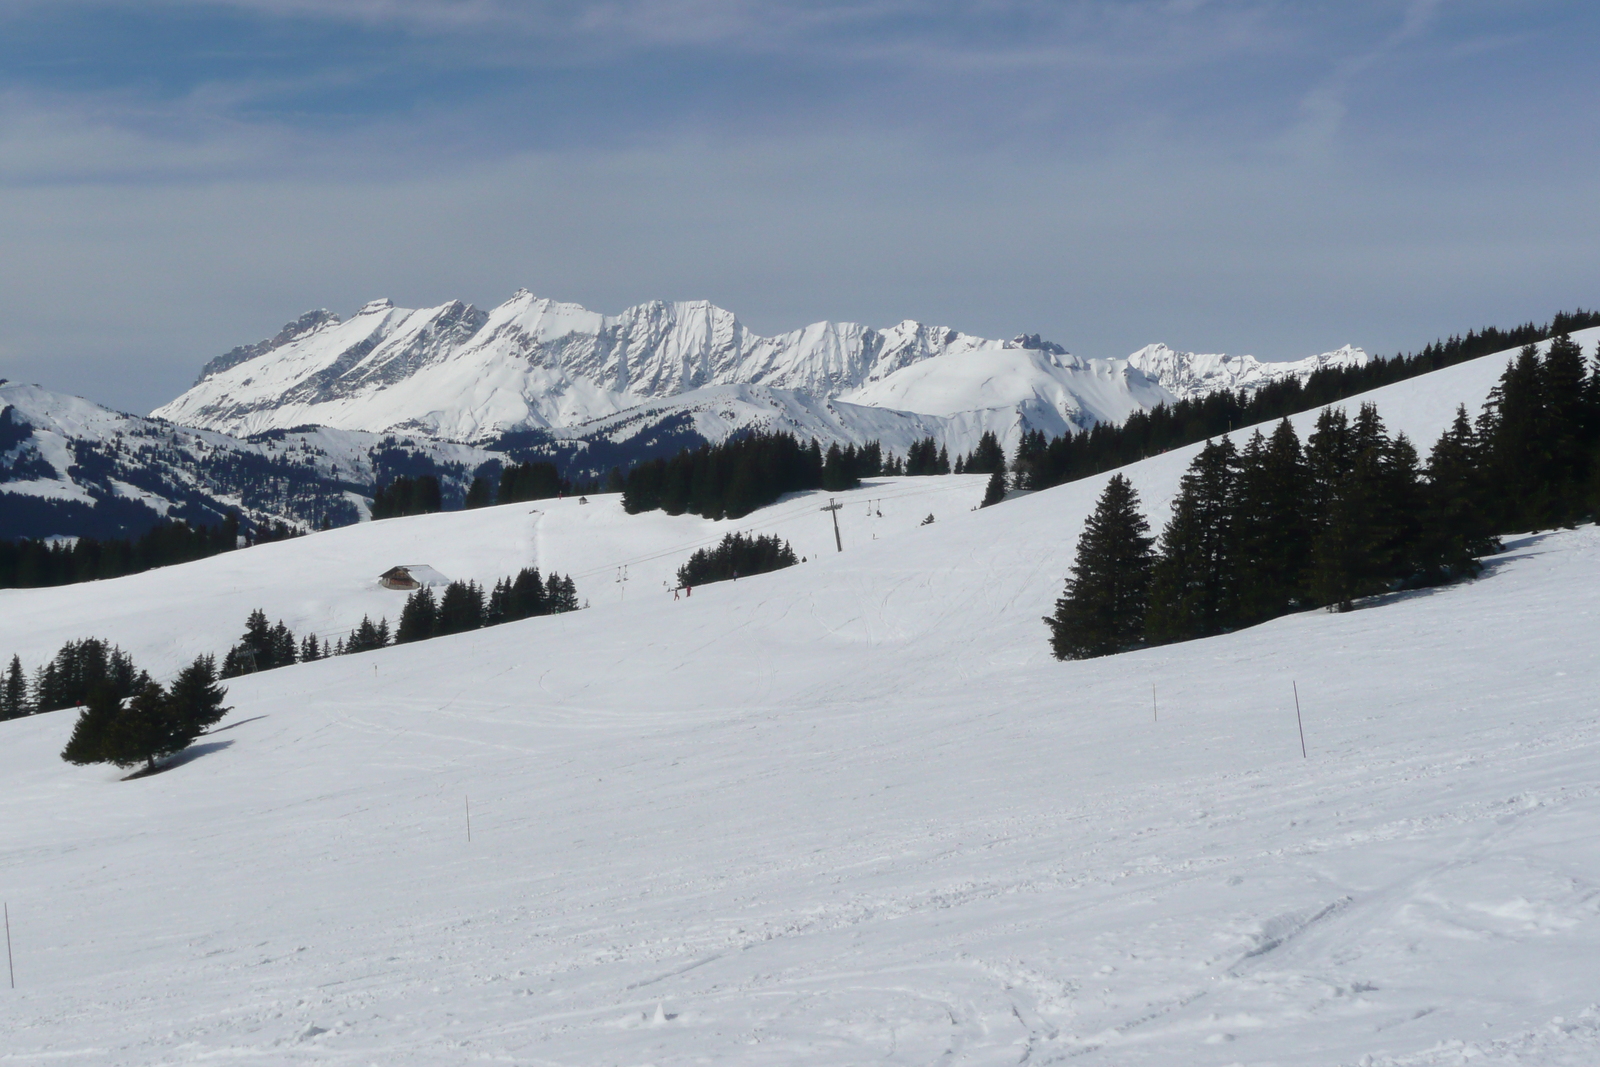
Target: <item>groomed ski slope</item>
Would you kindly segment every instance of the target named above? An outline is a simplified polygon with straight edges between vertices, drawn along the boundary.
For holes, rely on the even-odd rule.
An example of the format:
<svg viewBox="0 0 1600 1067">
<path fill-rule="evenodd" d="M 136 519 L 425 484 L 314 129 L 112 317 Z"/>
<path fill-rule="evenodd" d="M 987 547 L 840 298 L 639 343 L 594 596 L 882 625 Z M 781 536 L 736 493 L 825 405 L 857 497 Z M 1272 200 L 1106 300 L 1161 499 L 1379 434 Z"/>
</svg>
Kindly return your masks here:
<svg viewBox="0 0 1600 1067">
<path fill-rule="evenodd" d="M 1594 1064 L 1600 1054 L 1600 663 L 1595 655 L 1600 533 L 1593 527 L 1514 539 L 1476 583 L 1397 597 L 1345 615 L 1309 612 L 1229 636 L 1075 664 L 1050 660 L 1042 626 L 1101 478 L 897 532 L 777 574 L 701 588 L 686 602 L 656 591 L 575 613 L 234 680 L 231 716 L 176 769 L 135 783 L 58 761 L 71 713 L 0 723 L 0 869 L 11 918 L 19 988 L 0 992 L 0 1063 L 621 1064 L 653 1063 Z M 1377 392 L 1383 416 L 1426 448 L 1461 400 L 1474 411 L 1503 364 L 1490 358 Z M 1192 448 L 1128 468 L 1157 524 Z M 291 587 L 294 553 L 316 553 L 323 534 L 279 547 Z M 203 600 L 204 569 L 159 571 Z M 1302 759 L 1291 683 L 1298 683 L 1309 758 Z M 6 601 L 5 638 L 20 627 Z"/>
<path fill-rule="evenodd" d="M 628 517 L 617 494 L 576 497 L 365 523 L 116 579 L 53 588 L 0 590 L 0 656 L 20 655 L 27 667 L 47 661 L 65 641 L 95 636 L 117 643 L 157 677 L 171 675 L 202 652 L 222 653 L 242 635 L 247 614 L 260 607 L 272 621 L 283 620 L 299 637 L 311 632 L 330 643 L 349 634 L 365 615 L 396 624 L 407 594 L 379 586 L 377 577 L 394 565 L 426 564 L 453 580 L 474 580 L 486 588 L 528 566 L 573 577 L 581 599 L 596 607 L 653 597 L 671 599 L 677 571 L 697 549 L 713 547 L 729 532 L 780 535 L 807 561 L 838 552 L 830 516 L 819 509 L 831 499 L 840 501 L 840 541 L 853 549 L 914 530 L 932 513 L 936 523 L 973 509 L 983 499 L 987 475 L 880 479 L 851 493 L 799 493 L 741 519 L 714 522 L 692 515 L 670 516 L 658 510 Z"/>
</svg>

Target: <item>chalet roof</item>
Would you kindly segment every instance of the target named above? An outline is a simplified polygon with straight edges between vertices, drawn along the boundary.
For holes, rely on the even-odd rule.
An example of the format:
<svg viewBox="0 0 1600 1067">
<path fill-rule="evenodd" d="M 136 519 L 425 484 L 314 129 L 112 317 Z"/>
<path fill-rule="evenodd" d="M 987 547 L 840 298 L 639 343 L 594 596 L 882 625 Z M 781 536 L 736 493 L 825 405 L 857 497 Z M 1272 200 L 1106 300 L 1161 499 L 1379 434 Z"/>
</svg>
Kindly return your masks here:
<svg viewBox="0 0 1600 1067">
<path fill-rule="evenodd" d="M 424 564 L 409 564 L 395 567 L 385 572 L 380 577 L 385 579 L 402 577 L 401 572 L 417 583 L 422 586 L 442 586 L 450 584 L 450 579 L 432 567 Z"/>
</svg>

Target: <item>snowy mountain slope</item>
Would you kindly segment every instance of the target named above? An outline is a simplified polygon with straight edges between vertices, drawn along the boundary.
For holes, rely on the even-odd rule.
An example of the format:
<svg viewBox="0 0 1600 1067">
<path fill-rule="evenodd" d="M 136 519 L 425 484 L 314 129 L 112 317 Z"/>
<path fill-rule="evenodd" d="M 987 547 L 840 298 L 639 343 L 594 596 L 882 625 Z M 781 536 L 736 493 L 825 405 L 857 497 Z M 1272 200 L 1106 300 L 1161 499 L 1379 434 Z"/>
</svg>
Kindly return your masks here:
<svg viewBox="0 0 1600 1067">
<path fill-rule="evenodd" d="M 1225 637 L 1070 665 L 1048 658 L 1042 625 L 1100 478 L 883 536 L 780 573 L 703 588 L 688 602 L 644 591 L 576 613 L 235 680 L 230 720 L 181 768 L 135 783 L 58 762 L 69 713 L 0 724 L 0 865 L 5 871 L 20 988 L 0 1002 L 8 1053 L 22 1061 L 141 1064 L 219 1058 L 336 1064 L 877 1062 L 1159 1064 L 1580 1064 L 1600 1058 L 1600 851 L 1591 829 L 1600 813 L 1600 663 L 1592 654 L 1600 536 L 1593 527 L 1514 541 L 1482 580 L 1341 615 L 1312 612 Z M 1393 386 L 1373 396 L 1390 426 L 1429 442 L 1460 400 L 1473 407 L 1500 370 L 1491 359 Z M 506 520 L 484 512 L 377 523 L 280 545 L 275 572 L 339 539 L 403 528 L 469 552 L 466 529 L 422 533 L 447 519 Z M 1128 468 L 1153 512 L 1173 489 L 1189 455 L 1174 452 Z M 593 511 L 558 540 L 572 545 L 636 521 Z M 195 564 L 169 573 L 173 587 L 217 584 Z M 1310 758 L 1301 760 L 1290 682 L 1298 682 Z"/>
<path fill-rule="evenodd" d="M 831 521 L 818 507 L 830 494 L 801 494 L 736 521 L 711 521 L 692 515 L 624 514 L 618 494 L 550 500 L 365 523 L 126 577 L 57 588 L 0 590 L 0 656 L 21 655 L 25 663 L 44 662 L 66 641 L 97 634 L 120 645 L 160 677 L 171 674 L 202 652 L 224 652 L 242 630 L 247 613 L 260 606 L 274 622 L 281 618 L 299 635 L 312 632 L 329 641 L 345 636 L 366 615 L 396 623 L 406 594 L 379 587 L 376 576 L 396 564 L 427 564 L 453 580 L 475 580 L 486 587 L 528 565 L 573 576 L 580 598 L 598 606 L 664 595 L 693 551 L 716 544 L 729 531 L 776 533 L 811 560 L 835 551 Z M 981 499 L 987 477 L 889 478 L 836 497 L 846 503 L 839 520 L 849 547 L 912 531 L 931 512 L 939 522 L 974 508 Z M 627 566 L 626 588 L 616 580 Z"/>
<path fill-rule="evenodd" d="M 582 597 L 599 606 L 626 596 L 616 571 L 627 563 L 633 594 L 659 590 L 694 549 L 715 543 L 728 530 L 777 533 L 810 559 L 832 552 L 832 529 L 815 507 L 836 495 L 847 504 L 838 517 L 848 547 L 894 536 L 929 537 L 917 524 L 930 512 L 941 522 L 970 510 L 981 498 L 986 477 L 877 479 L 848 494 L 804 494 L 731 523 L 658 513 L 625 516 L 615 495 L 532 503 L 366 524 L 186 565 L 195 580 L 174 586 L 171 568 L 80 587 L 0 591 L 0 616 L 20 621 L 9 627 L 0 619 L 0 657 L 20 652 L 27 663 L 41 662 L 66 640 L 96 634 L 114 640 L 154 670 L 173 671 L 200 652 L 223 650 L 250 610 L 260 606 L 295 630 L 331 638 L 344 635 L 366 614 L 396 620 L 403 595 L 376 587 L 375 575 L 397 563 L 429 563 L 450 577 L 488 584 L 529 564 L 575 577 Z M 1424 453 L 1451 420 L 1459 402 L 1475 413 L 1511 356 L 1502 352 L 1352 398 L 1343 405 L 1352 410 L 1365 398 L 1377 403 L 1391 430 L 1408 432 Z M 1125 469 L 1141 493 L 1152 524 L 1159 528 L 1183 471 L 1201 446 L 1192 445 Z M 1062 487 L 1076 502 L 1064 526 L 1050 525 L 1050 565 L 1063 575 L 1075 542 L 1075 530 L 1108 475 Z M 731 405 L 768 394 L 775 405 L 793 395 L 754 387 L 723 387 L 705 392 Z M 1310 410 L 1291 418 L 1302 438 L 1309 436 L 1319 413 Z M 781 408 L 795 417 L 824 418 L 827 406 Z M 1574 335 L 1589 350 L 1600 338 L 1598 329 Z M 709 421 L 723 416 L 715 406 L 697 414 Z M 849 413 L 850 406 L 836 401 L 832 409 Z M 621 416 L 615 432 L 630 432 Z M 873 430 L 887 438 L 888 424 Z"/>
<path fill-rule="evenodd" d="M 710 386 L 750 385 L 947 418 L 1001 406 L 1045 430 L 1124 417 L 1130 410 L 1209 387 L 1249 387 L 1326 363 L 1365 362 L 1365 355 L 1350 348 L 1292 365 L 1262 364 L 1251 357 L 1189 356 L 1155 346 L 1129 360 L 1078 360 L 1035 336 L 997 342 L 907 320 L 883 331 L 851 323 L 823 322 L 771 338 L 750 333 L 731 313 L 705 302 L 644 303 L 611 317 L 521 292 L 488 313 L 457 301 L 426 310 L 399 309 L 384 300 L 370 302 L 346 323 L 326 311 L 310 312 L 268 341 L 234 350 L 207 365 L 194 387 L 153 414 L 176 422 L 239 434 L 310 424 L 378 432 L 403 431 L 479 443 L 504 432 L 571 427 Z"/>
<path fill-rule="evenodd" d="M 641 459 L 675 454 L 680 448 L 721 441 L 740 431 L 786 432 L 824 444 L 862 444 L 877 440 L 887 452 L 904 456 L 913 443 L 933 436 L 953 453 L 970 452 L 985 431 L 994 431 L 1001 439 L 1014 439 L 1021 432 L 1018 412 L 1009 409 L 971 412 L 960 417 L 946 418 L 820 398 L 808 392 L 755 385 L 707 386 L 667 398 L 647 400 L 616 415 L 590 420 L 573 427 L 549 431 L 522 447 L 547 454 L 574 477 L 603 478 L 612 466 L 625 467 Z M 498 448 L 511 448 L 530 434 L 510 433 L 489 442 Z"/>
<path fill-rule="evenodd" d="M 73 535 L 120 536 L 140 532 L 161 517 L 215 524 L 232 508 L 251 522 L 282 520 L 311 526 L 324 519 L 350 523 L 366 513 L 366 500 L 377 483 L 402 473 L 437 473 L 458 497 L 478 467 L 505 457 L 466 445 L 324 428 L 276 431 L 247 440 L 113 411 L 87 400 L 30 386 L 0 383 L 0 537 Z"/>
</svg>

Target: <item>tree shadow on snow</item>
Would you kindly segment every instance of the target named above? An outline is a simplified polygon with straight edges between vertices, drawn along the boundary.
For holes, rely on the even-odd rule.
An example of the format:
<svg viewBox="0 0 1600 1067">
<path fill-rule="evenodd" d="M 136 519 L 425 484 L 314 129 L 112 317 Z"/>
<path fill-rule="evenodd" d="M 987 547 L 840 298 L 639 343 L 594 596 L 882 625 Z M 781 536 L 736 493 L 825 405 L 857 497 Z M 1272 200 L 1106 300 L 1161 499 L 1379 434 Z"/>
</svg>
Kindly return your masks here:
<svg viewBox="0 0 1600 1067">
<path fill-rule="evenodd" d="M 1508 564 L 1534 558 L 1539 554 L 1535 549 L 1551 534 L 1547 532 L 1526 535 L 1507 540 L 1500 552 L 1494 555 L 1480 558 L 1481 571 L 1473 577 L 1439 584 L 1375 595 L 1357 600 L 1350 611 L 1362 611 L 1411 600 L 1445 594 L 1460 586 L 1493 577 Z"/>
<path fill-rule="evenodd" d="M 228 748 L 235 744 L 231 739 L 204 744 L 194 745 L 151 767 L 146 767 L 124 777 L 121 781 L 128 781 L 159 774 L 183 765 L 208 754 Z"/>
<path fill-rule="evenodd" d="M 226 726 L 217 727 L 207 730 L 206 736 L 208 736 L 234 728 L 237 726 L 268 717 L 266 714 L 263 714 L 231 723 Z"/>
</svg>

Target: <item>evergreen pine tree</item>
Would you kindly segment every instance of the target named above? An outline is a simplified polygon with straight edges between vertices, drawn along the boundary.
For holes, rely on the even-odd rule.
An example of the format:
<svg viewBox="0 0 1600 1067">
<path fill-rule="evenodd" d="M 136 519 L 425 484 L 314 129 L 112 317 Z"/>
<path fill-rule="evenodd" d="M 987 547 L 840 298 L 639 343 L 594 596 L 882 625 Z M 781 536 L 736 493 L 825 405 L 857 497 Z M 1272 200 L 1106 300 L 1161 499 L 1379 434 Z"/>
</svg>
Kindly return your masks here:
<svg viewBox="0 0 1600 1067">
<path fill-rule="evenodd" d="M 1237 622 L 1247 626 L 1291 611 L 1305 598 L 1305 583 L 1311 551 L 1311 527 L 1306 513 L 1309 479 L 1297 433 L 1287 419 L 1282 419 L 1264 445 L 1256 434 L 1242 456 L 1232 511 L 1237 558 L 1236 599 Z"/>
<path fill-rule="evenodd" d="M 1352 437 L 1348 419 L 1343 409 L 1326 408 L 1319 415 L 1315 429 L 1308 439 L 1304 454 L 1307 481 L 1306 516 L 1312 527 L 1313 537 L 1319 534 L 1329 519 L 1338 487 L 1352 466 Z"/>
<path fill-rule="evenodd" d="M 984 431 L 966 464 L 965 471 L 970 474 L 990 474 L 1006 469 L 1006 459 L 1003 449 L 993 431 Z"/>
<path fill-rule="evenodd" d="M 84 765 L 107 761 L 107 740 L 115 723 L 121 712 L 121 699 L 110 682 L 100 682 L 92 688 L 61 756 L 63 760 L 78 765 Z"/>
<path fill-rule="evenodd" d="M 553 614 L 577 610 L 579 606 L 575 584 L 570 577 L 559 577 L 552 571 L 548 579 L 546 589 L 546 605 L 548 613 Z"/>
<path fill-rule="evenodd" d="M 492 502 L 492 493 L 488 481 L 481 476 L 475 476 L 470 484 L 464 500 L 464 508 L 469 509 L 475 509 L 489 506 Z"/>
<path fill-rule="evenodd" d="M 173 713 L 179 723 L 192 730 L 192 736 L 197 736 L 222 719 L 230 709 L 222 705 L 228 691 L 217 684 L 218 676 L 215 657 L 203 654 L 182 670 L 172 683 L 167 696 Z"/>
<path fill-rule="evenodd" d="M 1152 571 L 1146 627 L 1147 638 L 1156 644 L 1217 634 L 1231 623 L 1234 613 L 1236 562 L 1232 508 L 1234 490 L 1236 451 L 1230 440 L 1224 437 L 1219 443 L 1207 442 L 1181 481 L 1179 493 L 1172 506 L 1172 514 L 1161 535 L 1160 552 Z"/>
<path fill-rule="evenodd" d="M 1004 501 L 1007 493 L 1006 476 L 1002 469 L 996 469 L 990 475 L 980 507 L 985 508 Z"/>
<path fill-rule="evenodd" d="M 259 608 L 252 611 L 247 618 L 245 633 L 224 657 L 221 674 L 223 678 L 235 677 L 255 670 L 271 669 L 273 652 L 272 629 L 263 610 Z"/>
<path fill-rule="evenodd" d="M 295 664 L 297 660 L 297 643 L 294 635 L 282 620 L 279 620 L 271 630 L 269 636 L 269 651 L 268 662 L 262 669 L 272 669 Z"/>
<path fill-rule="evenodd" d="M 1589 414 L 1586 394 L 1586 367 L 1580 346 L 1564 334 L 1554 337 L 1540 365 L 1540 408 L 1537 430 L 1544 469 L 1536 491 L 1534 522 L 1541 526 L 1572 525 L 1589 512 L 1584 496 L 1590 472 Z"/>
<path fill-rule="evenodd" d="M 188 746 L 200 732 L 200 728 L 180 715 L 164 689 L 154 681 L 147 681 L 130 700 L 127 706 L 109 724 L 103 739 L 102 760 L 126 768 L 144 761 L 147 769 L 153 769 L 156 760 L 175 754 Z"/>
<path fill-rule="evenodd" d="M 1529 345 L 1509 364 L 1489 396 L 1478 427 L 1486 464 L 1488 498 L 1495 503 L 1495 526 L 1499 530 L 1526 529 L 1537 527 L 1543 484 L 1547 471 L 1538 437 L 1543 418 L 1541 398 L 1541 369 L 1536 345 Z"/>
<path fill-rule="evenodd" d="M 1428 457 L 1424 535 L 1429 555 L 1438 564 L 1443 579 L 1464 575 L 1475 575 L 1481 569 L 1476 559 L 1497 549 L 1484 493 L 1483 457 L 1478 438 L 1464 406 L 1459 406 L 1453 425 L 1442 434 Z"/>
<path fill-rule="evenodd" d="M 1052 651 L 1058 659 L 1076 659 L 1110 654 L 1134 647 L 1143 633 L 1152 555 L 1148 523 L 1139 511 L 1138 496 L 1125 477 L 1117 473 L 1109 480 L 1078 541 L 1076 558 L 1054 614 L 1044 620 L 1050 628 Z"/>
<path fill-rule="evenodd" d="M 1386 435 L 1374 405 L 1366 404 L 1345 437 L 1344 472 L 1326 471 L 1332 479 L 1322 503 L 1325 510 L 1314 544 L 1311 589 L 1314 599 L 1336 611 L 1349 611 L 1354 599 L 1383 591 L 1407 564 L 1403 557 L 1408 539 L 1400 521 L 1404 509 L 1420 500 L 1415 451 L 1407 443 L 1398 452 Z"/>
<path fill-rule="evenodd" d="M 437 606 L 431 590 L 425 586 L 414 591 L 407 599 L 403 607 L 394 638 L 396 644 L 423 640 L 433 637 L 436 631 Z"/>
<path fill-rule="evenodd" d="M 490 593 L 485 610 L 485 626 L 493 626 L 510 620 L 508 616 L 511 592 L 511 579 L 499 579 L 495 583 Z"/>
<path fill-rule="evenodd" d="M 436 636 L 464 632 L 479 628 L 483 625 L 484 601 L 482 590 L 476 583 L 455 581 L 448 585 L 438 604 L 434 631 Z"/>
<path fill-rule="evenodd" d="M 532 617 L 549 614 L 550 610 L 546 589 L 537 568 L 526 568 L 520 571 L 512 583 L 512 591 L 511 602 L 514 606 L 516 616 L 520 618 Z"/>
<path fill-rule="evenodd" d="M 0 720 L 4 720 L 22 717 L 30 712 L 26 679 L 19 656 L 14 654 L 5 675 L 0 680 Z"/>
</svg>

